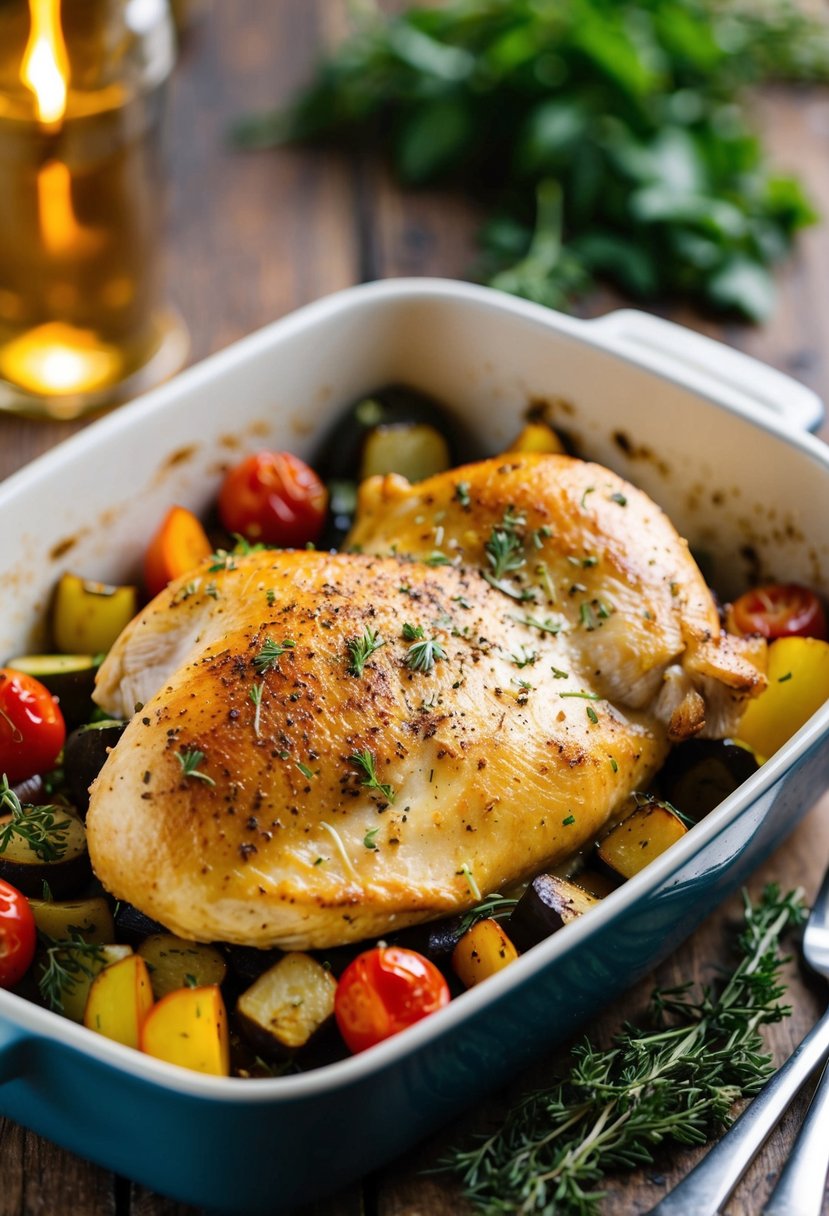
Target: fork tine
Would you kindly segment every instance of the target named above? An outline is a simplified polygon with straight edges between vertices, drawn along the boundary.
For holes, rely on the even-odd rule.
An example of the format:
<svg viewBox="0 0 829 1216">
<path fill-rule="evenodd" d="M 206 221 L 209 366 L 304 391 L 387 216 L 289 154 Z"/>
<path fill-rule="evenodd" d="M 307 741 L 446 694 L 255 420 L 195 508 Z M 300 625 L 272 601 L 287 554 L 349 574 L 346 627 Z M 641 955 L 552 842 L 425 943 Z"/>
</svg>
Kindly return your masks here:
<svg viewBox="0 0 829 1216">
<path fill-rule="evenodd" d="M 827 1064 L 819 1081 L 794 1147 L 773 1191 L 762 1212 L 762 1216 L 820 1216 L 829 1165 L 829 1140 L 826 1123 L 829 1118 L 829 1066 Z"/>
</svg>

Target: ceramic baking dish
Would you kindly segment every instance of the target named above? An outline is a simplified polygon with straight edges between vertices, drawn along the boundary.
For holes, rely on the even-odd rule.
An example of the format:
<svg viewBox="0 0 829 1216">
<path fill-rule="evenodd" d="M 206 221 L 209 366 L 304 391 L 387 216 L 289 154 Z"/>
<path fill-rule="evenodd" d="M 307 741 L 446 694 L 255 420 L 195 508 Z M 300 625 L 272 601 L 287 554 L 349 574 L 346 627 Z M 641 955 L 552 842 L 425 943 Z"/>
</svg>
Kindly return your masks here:
<svg viewBox="0 0 829 1216">
<path fill-rule="evenodd" d="M 337 294 L 255 334 L 96 424 L 0 485 L 0 658 L 38 648 L 49 594 L 63 569 L 110 581 L 135 574 L 148 536 L 173 501 L 201 511 L 211 502 L 225 466 L 263 445 L 309 454 L 319 433 L 353 398 L 391 382 L 408 384 L 445 400 L 491 452 L 513 437 L 530 407 L 542 411 L 590 456 L 615 468 L 656 498 L 695 546 L 711 555 L 715 579 L 726 594 L 765 574 L 829 591 L 829 450 L 805 432 L 822 417 L 818 399 L 790 379 L 707 339 L 642 314 L 624 311 L 586 323 L 473 286 L 430 280 L 376 283 Z M 828 704 L 758 773 L 668 852 L 590 913 L 436 1015 L 367 1053 L 306 1074 L 259 1081 L 205 1078 L 143 1057 L 6 992 L 0 992 L 0 1111 L 78 1153 L 173 1197 L 208 1208 L 273 1215 L 336 1189 L 392 1156 L 511 1076 L 535 1055 L 569 1035 L 676 946 L 717 902 L 746 879 L 829 783 Z"/>
</svg>

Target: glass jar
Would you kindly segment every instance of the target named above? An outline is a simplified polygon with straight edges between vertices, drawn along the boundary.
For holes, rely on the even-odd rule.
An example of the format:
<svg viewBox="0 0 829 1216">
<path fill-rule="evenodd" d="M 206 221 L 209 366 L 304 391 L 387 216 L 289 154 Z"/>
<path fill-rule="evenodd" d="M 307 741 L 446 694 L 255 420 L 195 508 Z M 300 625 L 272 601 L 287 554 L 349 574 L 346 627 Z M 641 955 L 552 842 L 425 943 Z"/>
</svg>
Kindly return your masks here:
<svg viewBox="0 0 829 1216">
<path fill-rule="evenodd" d="M 175 61 L 175 38 L 167 0 L 0 0 L 0 408 L 37 416 L 66 419 L 119 402 L 179 369 L 187 352 L 186 332 L 179 318 L 163 305 L 162 256 L 163 180 L 161 161 L 161 121 L 165 89 Z"/>
</svg>

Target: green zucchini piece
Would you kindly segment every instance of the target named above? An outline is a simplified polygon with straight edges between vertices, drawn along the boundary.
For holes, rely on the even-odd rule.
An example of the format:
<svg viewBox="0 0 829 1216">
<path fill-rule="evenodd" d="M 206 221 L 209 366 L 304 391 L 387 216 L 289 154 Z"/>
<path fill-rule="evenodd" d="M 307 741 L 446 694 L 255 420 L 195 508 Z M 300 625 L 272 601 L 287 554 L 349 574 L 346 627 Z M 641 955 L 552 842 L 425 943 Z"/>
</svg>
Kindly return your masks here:
<svg viewBox="0 0 829 1216">
<path fill-rule="evenodd" d="M 20 816 L 7 815 L 0 817 L 0 830 L 16 821 L 16 826 L 0 843 L 0 877 L 28 896 L 41 897 L 46 882 L 54 898 L 61 899 L 79 894 L 89 880 L 91 871 L 84 824 L 72 809 L 59 805 L 47 807 L 24 805 Z"/>
<path fill-rule="evenodd" d="M 154 998 L 159 1000 L 171 992 L 181 988 L 219 985 L 224 981 L 227 969 L 225 958 L 219 950 L 212 946 L 183 939 L 168 933 L 150 935 L 142 941 L 137 952 L 147 962 Z"/>
<path fill-rule="evenodd" d="M 17 656 L 6 663 L 7 667 L 23 672 L 37 679 L 57 698 L 64 719 L 69 730 L 89 720 L 95 706 L 91 699 L 97 671 L 101 661 L 101 655 L 73 654 L 38 654 Z"/>
</svg>

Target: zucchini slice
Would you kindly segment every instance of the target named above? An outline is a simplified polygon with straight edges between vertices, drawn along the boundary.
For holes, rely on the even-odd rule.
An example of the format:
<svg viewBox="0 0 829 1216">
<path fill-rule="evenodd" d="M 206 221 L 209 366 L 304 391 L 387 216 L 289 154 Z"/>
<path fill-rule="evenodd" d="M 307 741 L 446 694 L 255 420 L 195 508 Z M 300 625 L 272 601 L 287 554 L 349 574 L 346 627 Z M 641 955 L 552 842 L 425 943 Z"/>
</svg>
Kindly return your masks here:
<svg viewBox="0 0 829 1216">
<path fill-rule="evenodd" d="M 7 815 L 0 817 L 0 830 L 10 824 L 17 824 L 6 838 L 0 854 L 0 876 L 28 896 L 40 897 L 43 893 L 45 882 L 53 896 L 59 899 L 78 894 L 90 878 L 91 871 L 84 825 L 72 809 L 59 805 L 47 807 L 25 805 L 21 815 Z"/>
<path fill-rule="evenodd" d="M 290 952 L 262 975 L 239 998 L 236 1009 L 238 1025 L 251 1044 L 264 1055 L 277 1055 L 304 1047 L 328 1024 L 333 1015 L 336 982 L 331 972 L 309 955 L 301 952 Z"/>
<path fill-rule="evenodd" d="M 523 894 L 507 923 L 507 932 L 518 949 L 524 952 L 599 904 L 601 900 L 573 881 L 550 874 L 542 874 L 537 876 Z"/>
<path fill-rule="evenodd" d="M 94 707 L 92 699 L 96 673 L 101 661 L 100 657 L 87 654 L 37 654 L 18 656 L 4 664 L 9 668 L 23 672 L 37 679 L 57 698 L 64 719 L 69 730 L 89 720 Z"/>
<path fill-rule="evenodd" d="M 154 999 L 159 1000 L 171 992 L 183 988 L 207 987 L 211 985 L 220 985 L 224 980 L 227 969 L 226 961 L 220 951 L 212 946 L 183 939 L 171 934 L 161 933 L 146 937 L 136 951 L 147 962 Z"/>
</svg>

